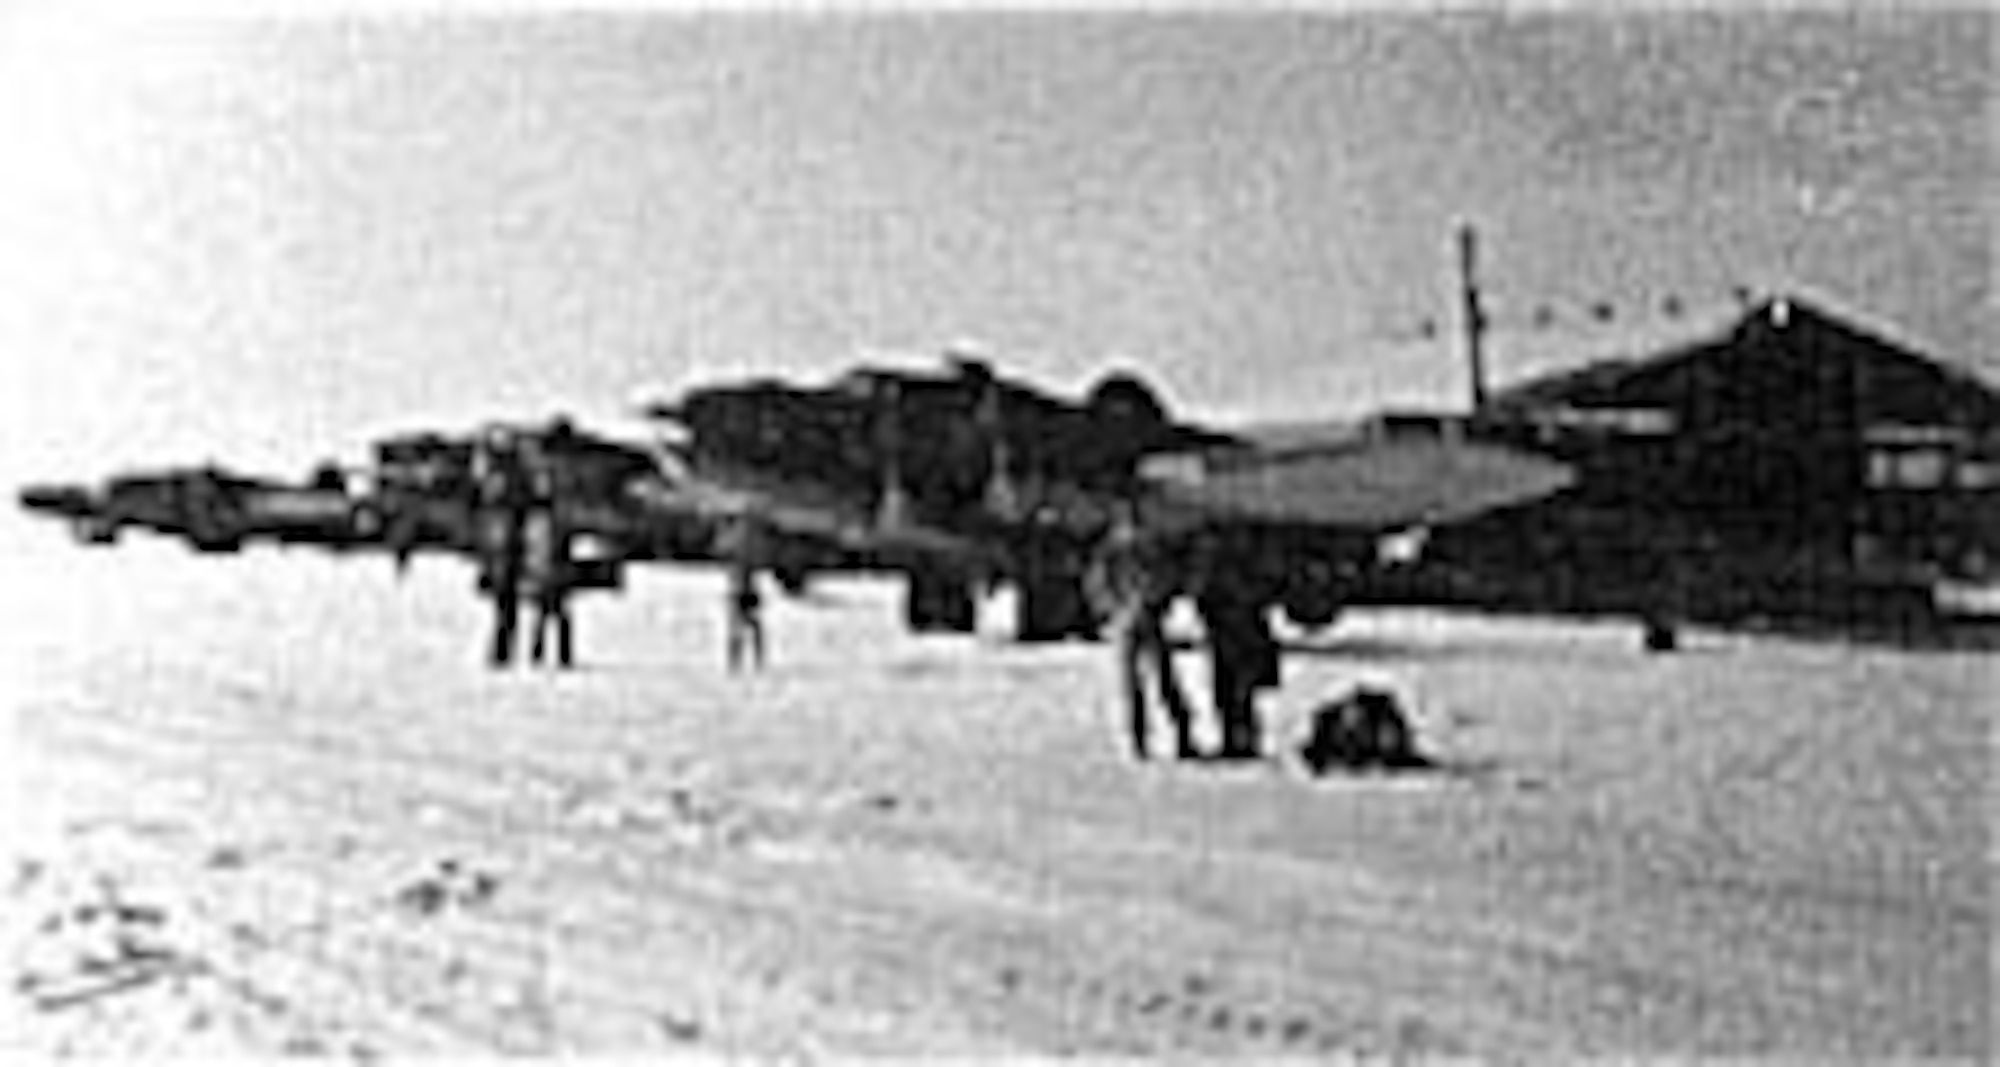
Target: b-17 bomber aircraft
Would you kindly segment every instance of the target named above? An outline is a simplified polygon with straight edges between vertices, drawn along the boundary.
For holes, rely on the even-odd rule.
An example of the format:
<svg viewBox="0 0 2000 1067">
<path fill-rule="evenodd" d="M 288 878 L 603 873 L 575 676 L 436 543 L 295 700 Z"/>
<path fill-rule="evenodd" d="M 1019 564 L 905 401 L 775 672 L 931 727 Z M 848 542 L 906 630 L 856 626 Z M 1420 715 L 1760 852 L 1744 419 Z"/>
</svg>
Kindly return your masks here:
<svg viewBox="0 0 2000 1067">
<path fill-rule="evenodd" d="M 338 549 L 376 543 L 381 529 L 377 516 L 347 492 L 343 473 L 326 467 L 308 483 L 292 485 L 272 479 L 241 476 L 212 466 L 130 474 L 112 478 L 100 489 L 69 485 L 29 486 L 19 493 L 23 508 L 67 519 L 79 543 L 112 545 L 128 526 L 184 537 L 195 550 L 206 552 L 230 552 L 240 549 L 246 540 L 260 539 L 319 544 Z"/>
<path fill-rule="evenodd" d="M 963 360 L 937 374 L 860 368 L 814 389 L 769 380 L 699 390 L 647 412 L 681 430 L 680 456 L 700 477 L 759 490 L 774 508 L 799 486 L 813 486 L 823 511 L 844 512 L 855 526 L 884 536 L 900 531 L 937 531 L 981 549 L 976 555 L 939 552 L 917 555 L 898 568 L 910 574 L 908 622 L 918 630 L 970 630 L 977 591 L 1002 583 L 1018 588 L 1017 636 L 1030 641 L 1094 635 L 1100 623 L 1085 603 L 1082 586 L 1090 554 L 1128 504 L 1155 533 L 1203 531 L 1228 543 L 1234 579 L 1252 583 L 1295 622 L 1312 628 L 1332 622 L 1350 590 L 1381 562 L 1384 539 L 1542 498 L 1570 484 L 1567 467 L 1498 446 L 1436 438 L 1272 437 L 1254 431 L 1227 433 L 1172 420 L 1150 387 L 1128 374 L 1109 375 L 1078 404 L 996 376 L 982 363 Z"/>
<path fill-rule="evenodd" d="M 382 543 L 402 560 L 421 550 L 475 555 L 481 548 L 481 509 L 475 486 L 481 453 L 497 435 L 514 447 L 532 449 L 553 474 L 555 499 L 564 512 L 564 526 L 586 544 L 586 584 L 616 586 L 625 563 L 721 562 L 720 529 L 731 520 L 753 519 L 767 528 L 758 562 L 786 588 L 797 592 L 813 574 L 841 571 L 913 569 L 928 554 L 967 560 L 978 558 L 980 546 L 935 529 L 875 530 L 820 486 L 750 478 L 734 482 L 693 470 L 673 448 L 650 449 L 581 432 L 560 418 L 547 425 L 490 425 L 463 437 L 424 432 L 379 442 L 363 508 L 378 513 Z"/>
</svg>

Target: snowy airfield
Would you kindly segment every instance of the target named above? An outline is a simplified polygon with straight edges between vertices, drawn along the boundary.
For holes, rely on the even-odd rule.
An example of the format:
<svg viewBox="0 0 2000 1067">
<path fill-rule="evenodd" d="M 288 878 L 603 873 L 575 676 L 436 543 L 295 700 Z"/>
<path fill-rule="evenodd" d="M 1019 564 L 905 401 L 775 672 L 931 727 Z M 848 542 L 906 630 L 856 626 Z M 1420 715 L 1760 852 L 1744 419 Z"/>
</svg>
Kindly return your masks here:
<svg viewBox="0 0 2000 1067">
<path fill-rule="evenodd" d="M 1122 757 L 1109 658 L 1099 646 L 1010 646 L 998 607 L 980 638 L 902 635 L 891 584 L 844 580 L 768 611 L 774 666 L 758 678 L 723 673 L 719 573 L 645 569 L 623 597 L 590 596 L 579 607 L 582 669 L 570 676 L 489 673 L 479 664 L 485 621 L 464 564 L 425 558 L 400 585 L 383 559 L 264 548 L 212 559 L 140 535 L 115 552 L 77 550 L 54 527 L 8 522 L 8 839 L 4 908 L 9 967 L 0 1056 L 666 1054 L 692 1056 L 1025 1055 L 1344 1056 L 1750 1055 L 1986 1058 L 1992 1001 L 1988 782 L 1999 670 L 1989 652 L 1914 652 L 1701 633 L 1676 657 L 1641 656 L 1632 626 L 1400 612 L 1359 613 L 1288 661 L 1286 688 L 1265 706 L 1273 736 L 1291 743 L 1309 707 L 1365 672 L 1401 688 L 1445 774 L 1307 781 L 1287 767 L 1135 766 Z"/>
</svg>

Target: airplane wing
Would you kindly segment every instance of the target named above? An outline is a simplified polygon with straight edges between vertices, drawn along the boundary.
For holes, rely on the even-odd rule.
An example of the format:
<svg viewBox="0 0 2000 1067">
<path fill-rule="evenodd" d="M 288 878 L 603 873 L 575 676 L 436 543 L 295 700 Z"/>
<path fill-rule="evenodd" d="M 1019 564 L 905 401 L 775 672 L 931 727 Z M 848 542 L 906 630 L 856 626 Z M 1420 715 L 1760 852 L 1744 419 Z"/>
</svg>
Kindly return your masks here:
<svg viewBox="0 0 2000 1067">
<path fill-rule="evenodd" d="M 828 570 L 895 569 L 952 560 L 968 565 L 982 558 L 982 544 L 935 527 L 916 525 L 886 530 L 875 523 L 867 502 L 824 485 L 774 479 L 755 469 L 694 470 L 680 455 L 657 457 L 608 446 L 578 433 L 556 461 L 567 491 L 562 508 L 568 530 L 597 542 L 602 558 L 623 562 L 670 561 L 715 561 L 722 557 L 716 535 L 727 519 L 754 517 L 770 535 L 775 564 L 796 573 Z M 407 459 L 388 482 L 366 497 L 364 510 L 376 514 L 380 541 L 404 561 L 420 551 L 473 556 L 483 539 L 480 512 L 462 479 L 429 477 Z"/>
<path fill-rule="evenodd" d="M 827 491 L 824 487 L 782 483 L 747 472 L 741 477 L 698 475 L 636 481 L 627 488 L 627 497 L 639 505 L 642 514 L 661 527 L 684 527 L 690 523 L 711 527 L 733 517 L 756 520 L 795 557 L 819 561 L 825 569 L 899 569 L 940 563 L 958 570 L 981 570 L 998 564 L 994 546 L 982 540 L 916 521 L 887 526 L 877 522 L 874 511 L 863 502 Z"/>
<path fill-rule="evenodd" d="M 1276 525 L 1320 526 L 1360 532 L 1384 532 L 1454 523 L 1494 510 L 1541 499 L 1574 483 L 1574 473 L 1565 465 L 1507 448 L 1445 438 L 1411 437 L 1353 441 L 1295 451 L 1240 450 L 1161 457 L 1141 473 L 1156 489 L 1159 515 L 1167 521 L 1200 519 Z"/>
</svg>

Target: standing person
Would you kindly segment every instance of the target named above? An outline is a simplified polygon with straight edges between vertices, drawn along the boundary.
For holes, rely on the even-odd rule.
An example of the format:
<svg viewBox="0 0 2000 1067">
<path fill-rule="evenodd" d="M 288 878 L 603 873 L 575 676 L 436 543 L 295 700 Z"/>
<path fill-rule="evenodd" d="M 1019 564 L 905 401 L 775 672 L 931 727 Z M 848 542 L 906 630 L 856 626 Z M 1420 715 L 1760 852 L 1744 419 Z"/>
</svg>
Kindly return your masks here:
<svg viewBox="0 0 2000 1067">
<path fill-rule="evenodd" d="M 1125 501 L 1091 559 L 1085 585 L 1100 616 L 1106 618 L 1119 669 L 1132 756 L 1142 761 L 1150 758 L 1151 715 L 1147 690 L 1156 687 L 1173 731 L 1175 759 L 1192 759 L 1200 756 L 1193 739 L 1192 710 L 1181 687 L 1163 629 L 1164 619 L 1184 583 L 1180 556 L 1166 539 L 1148 535 L 1140 529 L 1135 504 Z"/>
<path fill-rule="evenodd" d="M 1195 604 L 1209 637 L 1212 667 L 1212 694 L 1221 734 L 1221 744 L 1213 758 L 1225 760 L 1253 760 L 1259 758 L 1262 747 L 1261 728 L 1254 703 L 1257 691 L 1277 685 L 1280 679 L 1279 648 L 1271 628 L 1268 602 L 1251 577 L 1223 563 L 1229 555 L 1212 546 Z"/>
<path fill-rule="evenodd" d="M 727 654 L 729 669 L 733 672 L 739 669 L 746 657 L 752 669 L 761 670 L 765 660 L 765 645 L 761 614 L 762 601 L 756 582 L 756 570 L 746 563 L 732 563 L 730 570 L 730 616 Z"/>
<path fill-rule="evenodd" d="M 526 454 L 531 499 L 523 523 L 522 590 L 536 609 L 530 655 L 532 663 L 543 664 L 546 651 L 552 651 L 554 664 L 565 669 L 573 666 L 573 624 L 568 608 L 568 598 L 574 587 L 574 571 L 565 504 L 549 451 L 530 447 Z M 548 630 L 555 630 L 555 649 L 547 650 Z"/>
<path fill-rule="evenodd" d="M 764 556 L 764 533 L 754 517 L 740 514 L 727 517 L 716 532 L 716 555 L 728 568 L 726 612 L 727 622 L 727 665 L 732 672 L 738 670 L 747 658 L 754 669 L 762 669 L 765 659 L 765 640 L 761 617 L 762 601 L 756 582 L 757 569 Z"/>
<path fill-rule="evenodd" d="M 479 589 L 494 602 L 494 622 L 488 662 L 496 668 L 511 664 L 519 618 L 521 585 L 524 562 L 524 534 L 529 488 L 515 442 L 505 430 L 497 428 L 475 447 L 472 459 L 474 494 L 472 512 L 473 534 L 480 570 Z"/>
</svg>

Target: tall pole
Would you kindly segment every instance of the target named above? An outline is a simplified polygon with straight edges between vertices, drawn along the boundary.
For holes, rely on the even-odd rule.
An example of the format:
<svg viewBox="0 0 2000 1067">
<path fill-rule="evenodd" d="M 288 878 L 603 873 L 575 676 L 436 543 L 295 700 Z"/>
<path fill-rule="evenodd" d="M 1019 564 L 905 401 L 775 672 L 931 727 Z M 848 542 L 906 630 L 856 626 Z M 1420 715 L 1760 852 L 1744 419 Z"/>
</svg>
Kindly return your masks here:
<svg viewBox="0 0 2000 1067">
<path fill-rule="evenodd" d="M 1484 410 L 1487 398 L 1483 344 L 1486 322 L 1476 278 L 1476 232 L 1468 222 L 1458 227 L 1459 256 L 1470 379 L 1471 410 L 1476 414 Z"/>
</svg>

